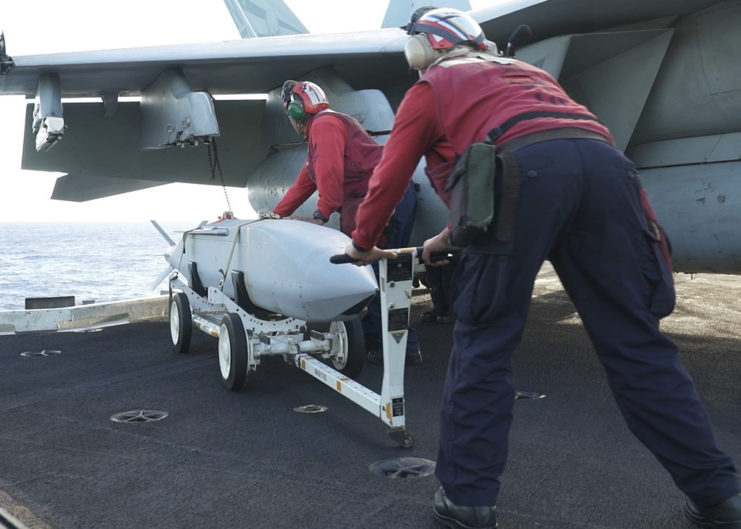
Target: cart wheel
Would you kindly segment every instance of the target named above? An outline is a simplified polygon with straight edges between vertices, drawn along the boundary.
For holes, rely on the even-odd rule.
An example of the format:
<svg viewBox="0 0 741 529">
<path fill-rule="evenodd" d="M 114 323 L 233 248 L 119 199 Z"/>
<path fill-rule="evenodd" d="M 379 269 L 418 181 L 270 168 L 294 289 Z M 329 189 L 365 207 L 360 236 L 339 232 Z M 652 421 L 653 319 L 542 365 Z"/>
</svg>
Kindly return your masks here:
<svg viewBox="0 0 741 529">
<path fill-rule="evenodd" d="M 402 439 L 400 443 L 400 447 L 403 448 L 413 448 L 415 444 L 415 440 L 414 436 L 410 433 L 409 432 L 405 432 L 405 434 Z"/>
<path fill-rule="evenodd" d="M 238 391 L 244 386 L 248 361 L 247 342 L 243 325 L 238 315 L 233 313 L 227 313 L 222 320 L 218 337 L 218 350 L 219 366 L 223 384 L 232 391 Z"/>
<path fill-rule="evenodd" d="M 402 448 L 412 448 L 415 443 L 415 439 L 413 435 L 404 428 L 391 428 L 388 433 L 392 440 L 398 444 Z"/>
<path fill-rule="evenodd" d="M 171 302 L 169 314 L 170 332 L 174 350 L 178 353 L 188 353 L 192 332 L 192 319 L 188 297 L 183 293 L 179 292 L 174 294 Z"/>
<path fill-rule="evenodd" d="M 337 370 L 349 377 L 354 379 L 359 375 L 363 368 L 366 359 L 364 333 L 360 319 L 353 319 L 355 320 L 331 322 L 329 332 L 337 334 L 339 338 L 332 350 L 334 354 L 331 359 L 332 366 Z"/>
</svg>

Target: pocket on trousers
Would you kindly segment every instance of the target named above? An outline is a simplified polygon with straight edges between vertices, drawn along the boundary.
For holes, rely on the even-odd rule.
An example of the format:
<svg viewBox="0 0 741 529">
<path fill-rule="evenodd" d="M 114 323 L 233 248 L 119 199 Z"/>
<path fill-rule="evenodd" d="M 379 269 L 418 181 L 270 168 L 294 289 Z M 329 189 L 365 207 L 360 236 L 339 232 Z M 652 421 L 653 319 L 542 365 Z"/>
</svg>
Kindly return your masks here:
<svg viewBox="0 0 741 529">
<path fill-rule="evenodd" d="M 484 324 L 497 322 L 501 316 L 501 310 L 499 296 L 504 293 L 503 286 L 498 283 L 497 264 L 498 257 L 490 255 L 464 252 L 461 257 L 456 267 L 453 284 L 454 300 L 453 310 L 458 320 L 462 322 Z"/>
<path fill-rule="evenodd" d="M 641 260 L 641 269 L 649 287 L 649 308 L 651 313 L 658 318 L 662 318 L 668 315 L 674 310 L 675 302 L 675 291 L 672 273 L 665 262 L 655 235 L 649 230 L 644 230 L 643 234 L 647 248 L 645 258 Z"/>
</svg>

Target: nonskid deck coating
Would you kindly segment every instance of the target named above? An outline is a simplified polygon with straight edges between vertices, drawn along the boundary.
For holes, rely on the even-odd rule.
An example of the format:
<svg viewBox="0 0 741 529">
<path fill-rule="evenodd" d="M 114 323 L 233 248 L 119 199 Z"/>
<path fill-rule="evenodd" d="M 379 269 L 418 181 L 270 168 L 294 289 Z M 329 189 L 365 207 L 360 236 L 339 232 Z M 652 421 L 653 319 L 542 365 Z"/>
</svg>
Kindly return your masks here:
<svg viewBox="0 0 741 529">
<path fill-rule="evenodd" d="M 434 476 L 392 480 L 371 471 L 370 465 L 396 456 L 435 460 L 439 402 L 451 340 L 452 326 L 417 322 L 420 312 L 430 309 L 428 296 L 416 295 L 413 317 L 423 350 L 424 365 L 406 370 L 407 427 L 417 440 L 414 449 L 396 448 L 379 420 L 298 370 L 279 361 L 264 362 L 258 370 L 256 388 L 235 393 L 225 390 L 219 380 L 215 339 L 195 333 L 191 354 L 177 355 L 171 351 L 168 323 L 142 323 L 78 333 L 41 333 L 0 337 L 0 484 L 0 498 L 30 526 L 58 529 L 179 528 L 434 528 L 430 501 L 438 485 Z M 606 386 L 602 371 L 572 306 L 550 268 L 540 274 L 523 343 L 514 359 L 516 389 L 546 394 L 545 399 L 516 401 L 509 459 L 498 507 L 501 529 L 624 529 L 691 528 L 680 512 L 682 497 L 662 468 L 629 433 Z M 681 347 L 682 358 L 711 414 L 720 447 L 741 462 L 741 306 L 741 277 L 678 275 L 678 309 L 661 325 Z M 113 414 L 137 409 L 167 411 L 168 417 L 156 422 L 128 424 L 110 421 Z M 368 387 L 380 387 L 381 367 L 367 365 L 359 380 Z M 301 414 L 293 409 L 307 405 L 326 406 L 323 413 Z M 21 356 L 22 351 L 62 350 L 51 356 Z"/>
</svg>

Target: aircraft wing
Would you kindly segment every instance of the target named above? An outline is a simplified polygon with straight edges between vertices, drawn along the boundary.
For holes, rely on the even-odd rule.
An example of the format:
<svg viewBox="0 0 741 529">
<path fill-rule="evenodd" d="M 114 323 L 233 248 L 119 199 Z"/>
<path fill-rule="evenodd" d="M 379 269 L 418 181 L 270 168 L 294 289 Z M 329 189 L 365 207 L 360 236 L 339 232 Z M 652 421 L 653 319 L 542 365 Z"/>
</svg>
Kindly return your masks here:
<svg viewBox="0 0 741 529">
<path fill-rule="evenodd" d="M 353 86 L 383 88 L 409 71 L 403 59 L 404 33 L 395 27 L 371 31 L 321 35 L 307 34 L 166 46 L 26 56 L 11 58 L 6 56 L 0 83 L 0 94 L 36 96 L 39 74 L 53 70 L 63 77 L 62 97 L 104 96 L 108 94 L 137 95 L 164 70 L 173 67 L 182 67 L 193 90 L 207 90 L 213 94 L 236 93 L 265 93 L 286 79 L 286 73 L 306 72 L 330 65 Z M 585 0 L 511 0 L 498 6 L 471 11 L 471 15 L 480 23 L 487 36 L 502 48 L 514 28 L 525 22 L 531 27 L 534 41 L 559 35 L 588 33 L 668 17 L 675 17 L 720 3 L 716 0 L 658 0 L 650 2 L 632 0 L 620 2 Z"/>
<path fill-rule="evenodd" d="M 61 76 L 61 97 L 104 96 L 108 94 L 137 95 L 154 81 L 161 72 L 176 67 L 183 71 L 192 90 L 207 90 L 213 94 L 244 93 L 264 93 L 282 84 L 289 74 L 296 76 L 326 66 L 331 66 L 346 79 L 362 86 L 382 86 L 409 72 L 402 53 L 406 35 L 400 29 L 388 28 L 373 31 L 330 35 L 307 34 L 191 44 L 25 56 L 6 58 L 6 73 L 0 77 L 0 95 L 25 95 L 33 99 L 37 92 L 39 78 L 42 73 L 53 72 Z"/>
</svg>

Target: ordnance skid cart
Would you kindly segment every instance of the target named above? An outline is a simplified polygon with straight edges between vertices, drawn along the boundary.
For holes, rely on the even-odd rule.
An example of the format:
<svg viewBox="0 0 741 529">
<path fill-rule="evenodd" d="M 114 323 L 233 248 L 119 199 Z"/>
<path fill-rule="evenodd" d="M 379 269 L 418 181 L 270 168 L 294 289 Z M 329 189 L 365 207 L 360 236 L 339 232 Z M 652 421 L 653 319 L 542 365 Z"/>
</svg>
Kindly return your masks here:
<svg viewBox="0 0 741 529">
<path fill-rule="evenodd" d="M 404 372 L 406 348 L 414 274 L 425 269 L 419 258 L 421 248 L 400 249 L 396 259 L 379 261 L 379 286 L 382 320 L 383 376 L 380 395 L 354 380 L 361 372 L 367 355 L 360 315 L 350 319 L 319 323 L 282 315 L 258 307 L 251 298 L 240 274 L 232 274 L 233 283 L 232 296 L 227 295 L 221 285 L 205 287 L 199 283 L 197 267 L 191 265 L 186 281 L 177 270 L 170 275 L 169 325 L 172 342 L 176 353 L 188 353 L 193 326 L 218 339 L 218 362 L 221 378 L 226 388 L 237 392 L 253 379 L 263 358 L 277 356 L 325 384 L 375 416 L 388 426 L 391 439 L 401 447 L 413 447 L 415 438 L 405 428 Z M 338 269 L 353 265 L 331 265 Z M 194 235 L 197 230 L 192 230 L 183 237 Z"/>
</svg>

